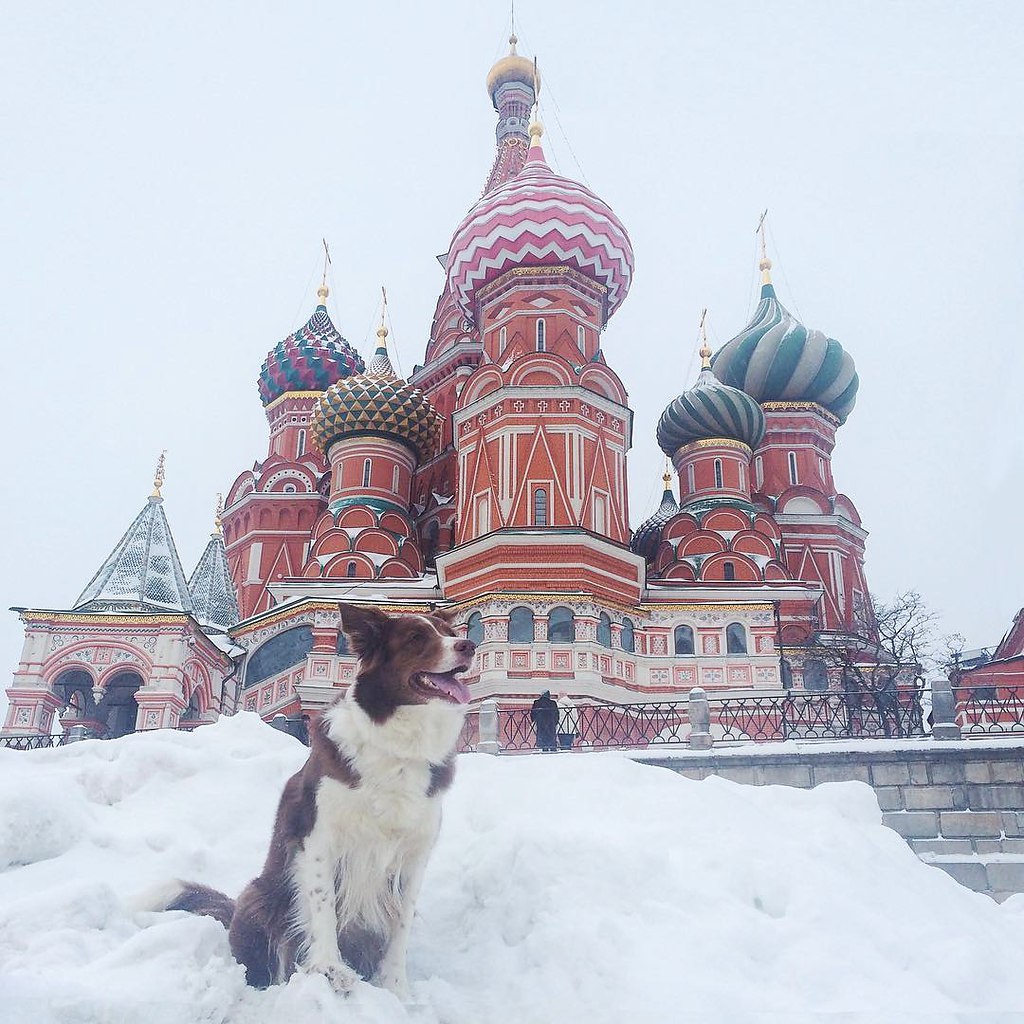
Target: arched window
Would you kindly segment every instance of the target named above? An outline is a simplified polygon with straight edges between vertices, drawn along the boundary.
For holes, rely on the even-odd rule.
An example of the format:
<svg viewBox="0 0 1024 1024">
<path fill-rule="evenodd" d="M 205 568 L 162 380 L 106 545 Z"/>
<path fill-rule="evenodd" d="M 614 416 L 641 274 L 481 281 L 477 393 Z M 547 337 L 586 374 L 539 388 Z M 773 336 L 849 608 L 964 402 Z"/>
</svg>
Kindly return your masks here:
<svg viewBox="0 0 1024 1024">
<path fill-rule="evenodd" d="M 585 339 L 586 341 L 585 329 L 583 325 L 578 325 L 577 332 L 577 336 L 578 346 L 581 352 L 585 351 Z"/>
<path fill-rule="evenodd" d="M 597 642 L 604 647 L 611 647 L 611 620 L 607 613 L 602 612 L 599 617 L 597 628 Z"/>
<path fill-rule="evenodd" d="M 370 484 L 371 466 L 371 459 L 365 459 L 363 466 L 362 486 L 367 488 Z"/>
<path fill-rule="evenodd" d="M 620 645 L 623 651 L 631 653 L 635 652 L 635 642 L 634 623 L 628 618 L 624 618 L 620 634 Z"/>
<path fill-rule="evenodd" d="M 490 506 L 488 498 L 485 495 L 477 499 L 477 532 L 482 535 L 490 531 Z"/>
<path fill-rule="evenodd" d="M 472 613 L 467 621 L 467 639 L 477 645 L 481 644 L 484 638 L 484 634 L 482 618 L 479 612 Z"/>
<path fill-rule="evenodd" d="M 695 493 L 695 480 L 694 467 L 692 463 L 687 466 L 687 475 L 688 493 Z"/>
<path fill-rule="evenodd" d="M 593 518 L 594 532 L 600 534 L 604 534 L 606 530 L 607 516 L 607 505 L 604 496 L 600 495 L 595 495 L 593 501 Z"/>
<path fill-rule="evenodd" d="M 738 467 L 739 486 L 741 490 L 745 488 L 745 471 L 744 466 L 741 462 Z"/>
<path fill-rule="evenodd" d="M 546 351 L 546 326 L 544 318 L 539 318 L 536 323 L 536 351 L 541 352 Z"/>
<path fill-rule="evenodd" d="M 273 637 L 256 650 L 248 659 L 245 674 L 245 685 L 249 686 L 277 675 L 289 668 L 304 662 L 313 645 L 312 626 L 304 625 L 289 629 Z"/>
<path fill-rule="evenodd" d="M 726 631 L 726 645 L 728 654 L 747 654 L 747 641 L 745 628 L 741 623 L 735 622 L 728 625 Z"/>
<path fill-rule="evenodd" d="M 715 487 L 719 489 L 723 487 L 723 480 L 722 459 L 714 459 L 714 467 Z"/>
<path fill-rule="evenodd" d="M 810 659 L 804 662 L 803 672 L 804 690 L 816 692 L 825 692 L 828 688 L 828 678 L 827 669 L 823 661 L 819 659 Z"/>
<path fill-rule="evenodd" d="M 674 631 L 674 649 L 676 655 L 692 655 L 695 653 L 693 629 L 687 625 L 678 625 Z"/>
<path fill-rule="evenodd" d="M 761 456 L 757 456 L 755 460 L 755 474 L 756 486 L 759 490 L 763 485 L 764 480 L 763 463 L 763 459 Z"/>
<path fill-rule="evenodd" d="M 547 491 L 543 488 L 536 488 L 533 495 L 534 503 L 534 525 L 539 526 L 548 526 L 548 510 Z"/>
<path fill-rule="evenodd" d="M 795 485 L 798 484 L 798 476 L 796 454 L 791 451 L 788 455 L 789 476 L 791 485 Z"/>
<path fill-rule="evenodd" d="M 399 467 L 395 466 L 393 469 L 392 488 L 393 493 L 398 493 L 399 489 Z"/>
<path fill-rule="evenodd" d="M 342 656 L 351 655 L 351 652 L 346 635 L 343 632 L 339 631 L 336 651 L 337 655 Z"/>
<path fill-rule="evenodd" d="M 509 621 L 509 641 L 517 643 L 532 643 L 534 639 L 534 615 L 530 608 L 520 606 L 511 610 Z"/>
<path fill-rule="evenodd" d="M 731 561 L 724 561 L 723 566 L 724 579 L 727 581 L 733 581 L 736 579 L 735 568 L 735 564 Z"/>
<path fill-rule="evenodd" d="M 355 578 L 357 569 L 357 564 L 354 560 L 347 563 L 346 572 L 346 578 Z"/>
<path fill-rule="evenodd" d="M 556 607 L 550 611 L 548 619 L 548 641 L 554 643 L 570 643 L 575 641 L 575 629 L 573 611 L 566 607 Z"/>
<path fill-rule="evenodd" d="M 502 350 L 505 348 L 507 341 L 507 328 L 504 326 L 502 326 L 499 331 L 499 349 Z"/>
<path fill-rule="evenodd" d="M 297 455 L 301 457 L 304 453 L 306 448 L 306 429 L 300 429 L 298 433 L 297 451 Z"/>
</svg>

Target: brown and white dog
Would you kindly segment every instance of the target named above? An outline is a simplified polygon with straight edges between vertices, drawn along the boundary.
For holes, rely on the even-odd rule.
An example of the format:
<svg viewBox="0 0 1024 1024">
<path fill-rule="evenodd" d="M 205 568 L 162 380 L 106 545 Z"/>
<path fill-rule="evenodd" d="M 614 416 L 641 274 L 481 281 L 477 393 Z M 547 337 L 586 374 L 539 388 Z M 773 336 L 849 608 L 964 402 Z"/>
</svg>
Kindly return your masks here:
<svg viewBox="0 0 1024 1024">
<path fill-rule="evenodd" d="M 185 883 L 163 907 L 211 915 L 228 926 L 231 952 L 245 968 L 248 983 L 260 987 L 284 981 L 296 971 L 323 974 L 337 992 L 346 992 L 362 977 L 405 997 L 407 938 L 425 866 L 441 825 L 440 797 L 452 781 L 456 746 L 470 693 L 457 676 L 471 667 L 476 645 L 456 636 L 443 612 L 390 617 L 370 607 L 341 604 L 342 628 L 360 662 L 354 684 L 312 726 L 308 762 L 285 784 L 263 870 L 235 900 L 204 886 Z"/>
</svg>

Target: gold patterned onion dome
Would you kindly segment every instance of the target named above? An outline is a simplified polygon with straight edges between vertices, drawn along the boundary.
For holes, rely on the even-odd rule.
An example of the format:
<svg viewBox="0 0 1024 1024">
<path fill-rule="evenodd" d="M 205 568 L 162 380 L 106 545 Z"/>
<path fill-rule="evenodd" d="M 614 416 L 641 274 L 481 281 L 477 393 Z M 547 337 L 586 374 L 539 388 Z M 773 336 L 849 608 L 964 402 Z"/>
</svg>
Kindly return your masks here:
<svg viewBox="0 0 1024 1024">
<path fill-rule="evenodd" d="M 539 93 L 540 77 L 533 60 L 516 53 L 517 36 L 513 35 L 509 37 L 510 53 L 496 62 L 489 71 L 486 82 L 488 93 L 495 102 L 495 93 L 500 86 L 512 82 L 520 83 L 532 89 L 536 88 Z"/>
<path fill-rule="evenodd" d="M 325 455 L 332 444 L 345 437 L 362 435 L 383 436 L 395 439 L 410 448 L 422 463 L 436 454 L 441 419 L 421 390 L 396 376 L 392 368 L 384 341 L 387 332 L 381 329 L 381 342 L 366 372 L 343 378 L 329 387 L 319 399 L 312 418 L 311 427 L 314 443 Z"/>
</svg>

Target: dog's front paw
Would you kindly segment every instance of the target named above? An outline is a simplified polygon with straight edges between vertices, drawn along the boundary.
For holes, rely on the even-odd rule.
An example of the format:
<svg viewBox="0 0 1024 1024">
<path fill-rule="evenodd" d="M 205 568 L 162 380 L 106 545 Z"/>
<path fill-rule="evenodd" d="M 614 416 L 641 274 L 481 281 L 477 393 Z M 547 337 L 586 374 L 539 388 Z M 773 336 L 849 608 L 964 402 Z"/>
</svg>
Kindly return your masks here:
<svg viewBox="0 0 1024 1024">
<path fill-rule="evenodd" d="M 403 1002 L 407 1002 L 411 995 L 405 970 L 400 968 L 390 968 L 384 965 L 373 980 L 376 984 L 390 992 Z"/>
<path fill-rule="evenodd" d="M 327 963 L 313 962 L 304 965 L 303 969 L 306 973 L 323 975 L 336 993 L 344 995 L 350 993 L 360 979 L 358 974 L 346 964 L 340 961 Z"/>
</svg>

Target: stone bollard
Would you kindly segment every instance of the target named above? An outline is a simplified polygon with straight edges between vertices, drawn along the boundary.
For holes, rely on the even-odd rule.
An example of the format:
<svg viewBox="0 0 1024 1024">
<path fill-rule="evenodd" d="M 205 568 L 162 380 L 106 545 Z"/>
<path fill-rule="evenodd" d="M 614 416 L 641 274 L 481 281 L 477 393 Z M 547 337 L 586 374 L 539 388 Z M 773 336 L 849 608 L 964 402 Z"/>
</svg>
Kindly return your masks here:
<svg viewBox="0 0 1024 1024">
<path fill-rule="evenodd" d="M 479 741 L 475 748 L 477 752 L 492 754 L 498 754 L 500 750 L 498 739 L 498 706 L 496 701 L 489 699 L 482 702 L 479 709 Z"/>
<path fill-rule="evenodd" d="M 66 743 L 71 743 L 87 739 L 88 737 L 88 731 L 86 727 L 82 725 L 74 725 L 68 731 Z"/>
<path fill-rule="evenodd" d="M 931 685 L 932 697 L 932 738 L 938 740 L 956 740 L 961 738 L 961 730 L 956 721 L 956 705 L 951 684 L 948 678 L 940 678 L 932 681 Z"/>
<path fill-rule="evenodd" d="M 692 749 L 701 750 L 711 749 L 713 740 L 710 731 L 710 710 L 705 691 L 698 687 L 690 690 L 688 697 L 688 713 L 691 729 L 689 737 L 689 745 Z"/>
</svg>

